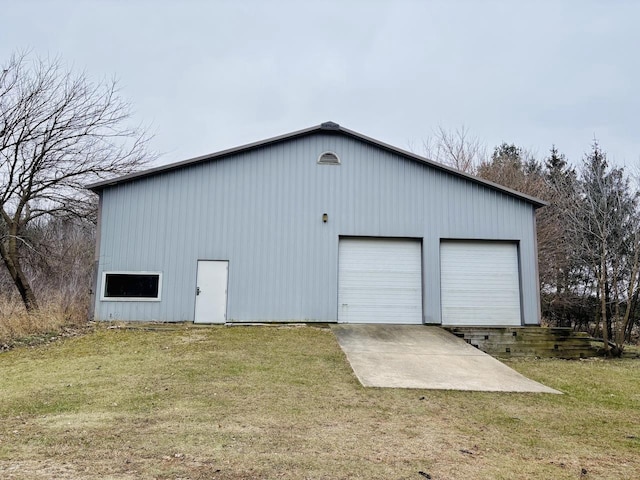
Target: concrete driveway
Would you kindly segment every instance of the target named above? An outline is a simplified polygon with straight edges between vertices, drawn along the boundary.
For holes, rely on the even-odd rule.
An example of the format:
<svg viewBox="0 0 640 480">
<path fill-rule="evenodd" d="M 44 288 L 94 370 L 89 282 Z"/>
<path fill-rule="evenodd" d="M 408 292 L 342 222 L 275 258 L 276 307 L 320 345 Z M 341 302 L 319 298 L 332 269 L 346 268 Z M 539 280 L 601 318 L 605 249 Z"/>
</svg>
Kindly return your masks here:
<svg viewBox="0 0 640 480">
<path fill-rule="evenodd" d="M 361 384 L 368 387 L 380 387 L 513 392 L 562 393 L 527 378 L 495 359 L 441 328 L 432 326 L 404 325 L 339 324 L 330 326 Z"/>
</svg>

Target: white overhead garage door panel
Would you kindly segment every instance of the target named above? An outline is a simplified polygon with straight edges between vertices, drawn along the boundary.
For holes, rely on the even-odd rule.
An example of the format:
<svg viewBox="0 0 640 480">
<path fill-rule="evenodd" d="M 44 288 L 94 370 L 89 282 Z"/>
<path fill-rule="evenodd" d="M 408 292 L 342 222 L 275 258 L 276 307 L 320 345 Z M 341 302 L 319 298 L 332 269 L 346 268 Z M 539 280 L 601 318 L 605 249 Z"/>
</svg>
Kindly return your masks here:
<svg viewBox="0 0 640 480">
<path fill-rule="evenodd" d="M 456 326 L 521 326 L 520 294 L 517 245 L 513 243 L 501 242 L 442 241 L 440 249 L 441 261 L 441 284 L 442 324 Z"/>
<path fill-rule="evenodd" d="M 421 244 L 419 240 L 345 238 L 339 241 L 338 321 L 342 323 L 377 323 L 422 324 L 422 291 Z"/>
</svg>

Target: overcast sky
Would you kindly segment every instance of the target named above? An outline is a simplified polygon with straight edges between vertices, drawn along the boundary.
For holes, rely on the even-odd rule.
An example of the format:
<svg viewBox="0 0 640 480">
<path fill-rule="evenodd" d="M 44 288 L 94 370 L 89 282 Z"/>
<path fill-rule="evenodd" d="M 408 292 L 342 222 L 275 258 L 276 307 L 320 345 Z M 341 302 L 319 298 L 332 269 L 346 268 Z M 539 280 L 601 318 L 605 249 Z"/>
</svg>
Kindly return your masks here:
<svg viewBox="0 0 640 480">
<path fill-rule="evenodd" d="M 544 157 L 553 143 L 574 162 L 579 161 L 596 136 L 611 160 L 620 165 L 640 165 L 640 0 L 522 1 L 374 1 L 275 1 L 224 0 L 198 1 L 0 1 L 0 60 L 3 64 L 14 51 L 28 49 L 40 56 L 60 56 L 69 64 L 97 79 L 115 75 L 120 81 L 123 95 L 134 104 L 136 122 L 143 122 L 156 134 L 151 147 L 164 154 L 158 163 L 173 162 L 312 126 L 328 120 L 388 143 L 420 153 L 422 141 L 439 125 L 451 130 L 464 125 L 491 148 L 504 141 L 527 148 Z"/>
</svg>

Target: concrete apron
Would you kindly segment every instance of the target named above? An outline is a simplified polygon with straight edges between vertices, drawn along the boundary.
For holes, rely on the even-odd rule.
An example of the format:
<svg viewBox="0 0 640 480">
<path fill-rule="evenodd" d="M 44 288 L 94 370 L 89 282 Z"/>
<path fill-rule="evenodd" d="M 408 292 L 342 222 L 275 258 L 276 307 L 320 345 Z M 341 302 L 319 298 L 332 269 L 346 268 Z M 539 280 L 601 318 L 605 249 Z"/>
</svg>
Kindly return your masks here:
<svg viewBox="0 0 640 480">
<path fill-rule="evenodd" d="M 380 387 L 510 392 L 562 393 L 527 378 L 495 359 L 441 328 L 432 326 L 403 325 L 339 324 L 331 328 L 360 382 L 366 387 Z"/>
</svg>

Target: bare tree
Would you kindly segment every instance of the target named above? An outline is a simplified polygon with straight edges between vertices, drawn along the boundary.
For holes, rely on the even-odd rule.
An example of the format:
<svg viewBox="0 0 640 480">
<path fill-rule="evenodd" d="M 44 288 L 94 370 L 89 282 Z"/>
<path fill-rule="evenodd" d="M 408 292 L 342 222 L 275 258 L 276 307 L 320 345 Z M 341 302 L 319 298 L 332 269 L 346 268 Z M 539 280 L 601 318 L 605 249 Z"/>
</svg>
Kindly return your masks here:
<svg viewBox="0 0 640 480">
<path fill-rule="evenodd" d="M 84 74 L 76 74 L 64 68 L 60 60 L 31 59 L 25 54 L 13 55 L 0 74 L 0 255 L 28 311 L 38 308 L 38 303 L 21 261 L 23 248 L 31 248 L 26 231 L 29 224 L 55 216 L 73 215 L 84 216 L 91 204 L 87 199 L 84 187 L 89 182 L 115 175 L 125 174 L 136 170 L 149 159 L 146 149 L 148 138 L 140 128 L 129 128 L 124 125 L 130 118 L 130 106 L 120 98 L 116 80 L 94 83 Z"/>
<path fill-rule="evenodd" d="M 473 173 L 478 165 L 485 161 L 486 157 L 486 146 L 476 137 L 471 136 L 468 129 L 464 125 L 454 131 L 448 130 L 441 126 L 436 127 L 432 136 L 423 141 L 423 148 L 426 156 L 430 159 L 467 173 Z"/>
<path fill-rule="evenodd" d="M 630 189 L 629 179 L 621 168 L 609 168 L 605 154 L 595 140 L 591 153 L 585 157 L 581 170 L 580 194 L 569 218 L 569 224 L 576 241 L 576 248 L 583 263 L 590 268 L 596 281 L 596 296 L 599 306 L 596 323 L 602 335 L 606 351 L 609 351 L 609 341 L 615 342 L 615 350 L 611 353 L 618 354 L 622 352 L 626 330 L 631 319 L 630 314 L 638 285 L 640 246 L 638 203 L 638 195 Z"/>
</svg>

